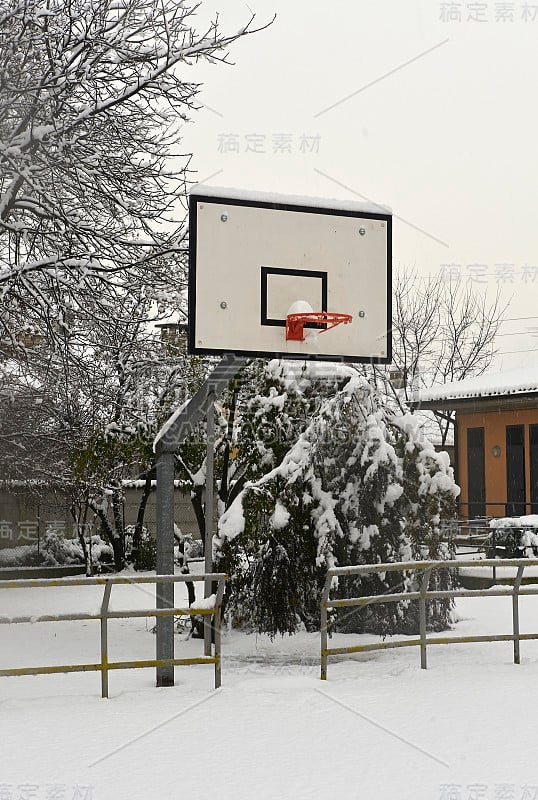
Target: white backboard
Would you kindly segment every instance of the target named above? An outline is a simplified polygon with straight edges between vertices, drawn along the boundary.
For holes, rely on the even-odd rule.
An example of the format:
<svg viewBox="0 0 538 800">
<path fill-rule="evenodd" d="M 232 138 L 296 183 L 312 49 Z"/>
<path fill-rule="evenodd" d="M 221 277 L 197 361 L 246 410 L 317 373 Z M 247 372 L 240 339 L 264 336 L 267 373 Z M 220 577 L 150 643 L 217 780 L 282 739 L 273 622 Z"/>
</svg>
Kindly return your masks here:
<svg viewBox="0 0 538 800">
<path fill-rule="evenodd" d="M 190 192 L 189 340 L 189 351 L 194 354 L 232 353 L 266 358 L 281 357 L 389 363 L 391 356 L 391 214 L 387 209 L 373 204 L 349 203 L 198 186 Z M 287 341 L 285 323 L 289 309 L 295 301 L 306 301 L 314 310 L 350 314 L 353 322 L 316 335 L 307 335 L 305 341 Z"/>
</svg>

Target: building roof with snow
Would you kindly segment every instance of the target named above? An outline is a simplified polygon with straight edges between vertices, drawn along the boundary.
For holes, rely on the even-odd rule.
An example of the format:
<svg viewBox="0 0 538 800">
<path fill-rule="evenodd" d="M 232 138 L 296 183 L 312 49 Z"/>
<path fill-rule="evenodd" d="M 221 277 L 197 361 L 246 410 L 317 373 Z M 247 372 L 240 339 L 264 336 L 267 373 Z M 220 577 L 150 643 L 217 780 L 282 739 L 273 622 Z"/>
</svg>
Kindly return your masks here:
<svg viewBox="0 0 538 800">
<path fill-rule="evenodd" d="M 456 410 L 461 407 L 470 410 L 474 408 L 484 409 L 497 407 L 512 408 L 525 406 L 538 407 L 538 366 L 528 366 L 506 371 L 500 373 L 487 373 L 462 380 L 433 386 L 427 389 L 423 389 L 416 393 L 412 399 L 412 404 L 415 408 L 430 409 L 445 409 Z"/>
</svg>

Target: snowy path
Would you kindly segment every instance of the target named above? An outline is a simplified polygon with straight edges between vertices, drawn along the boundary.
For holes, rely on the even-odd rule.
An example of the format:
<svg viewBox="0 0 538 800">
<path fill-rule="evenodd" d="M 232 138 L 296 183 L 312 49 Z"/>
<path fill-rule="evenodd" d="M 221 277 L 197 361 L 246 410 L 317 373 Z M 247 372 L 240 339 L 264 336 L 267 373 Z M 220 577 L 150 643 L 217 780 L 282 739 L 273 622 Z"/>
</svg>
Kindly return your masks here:
<svg viewBox="0 0 538 800">
<path fill-rule="evenodd" d="M 223 688 L 214 693 L 212 667 L 177 668 L 175 688 L 154 689 L 154 670 L 124 671 L 110 674 L 111 700 L 101 700 L 99 673 L 0 679 L 1 742 L 0 747 L 0 780 L 2 800 L 55 797 L 100 800 L 116 798 L 261 798 L 391 798 L 415 800 L 469 800 L 473 798 L 532 800 L 537 783 L 536 745 L 538 642 L 522 642 L 522 665 L 512 665 L 512 643 L 441 646 L 429 649 L 429 669 L 421 672 L 418 649 L 388 651 L 329 661 L 329 681 L 319 682 L 319 635 L 305 633 L 275 641 L 233 632 L 223 638 Z M 0 667 L 98 659 L 99 623 L 52 623 L 0 627 Z M 461 599 L 457 633 L 510 632 L 510 598 Z M 154 638 L 143 619 L 110 622 L 111 658 L 153 656 Z M 522 631 L 538 630 L 538 599 L 522 598 Z M 2 593 L 2 613 L 17 613 L 28 601 L 28 594 Z M 65 604 L 65 588 L 40 599 L 41 608 Z M 177 647 L 190 654 L 201 651 L 200 641 L 179 642 Z M 79 596 L 80 604 L 90 608 L 98 599 L 85 589 Z M 63 786 L 64 794 L 52 795 L 51 785 Z M 352 637 L 337 637 L 349 644 Z"/>
</svg>

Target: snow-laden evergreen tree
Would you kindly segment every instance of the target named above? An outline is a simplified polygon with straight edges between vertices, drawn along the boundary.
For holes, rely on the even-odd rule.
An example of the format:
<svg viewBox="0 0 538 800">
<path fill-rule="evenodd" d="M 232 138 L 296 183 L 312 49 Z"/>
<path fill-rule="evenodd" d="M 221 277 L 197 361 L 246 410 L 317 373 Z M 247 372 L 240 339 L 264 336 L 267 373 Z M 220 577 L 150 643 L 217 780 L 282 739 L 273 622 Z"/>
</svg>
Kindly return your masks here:
<svg viewBox="0 0 538 800">
<path fill-rule="evenodd" d="M 260 475 L 249 480 L 221 517 L 215 548 L 219 567 L 229 573 L 228 603 L 237 619 L 269 634 L 292 632 L 302 625 L 312 629 L 319 623 L 319 602 L 327 566 L 402 561 L 420 558 L 447 558 L 450 554 L 440 539 L 439 520 L 454 513 L 454 500 L 458 493 L 446 453 L 438 454 L 423 436 L 416 418 L 390 406 L 388 399 L 352 367 L 324 367 L 322 376 L 317 369 L 305 365 L 297 381 L 274 361 L 265 369 L 266 390 L 258 383 L 259 394 L 244 411 L 242 428 L 250 433 L 249 450 L 259 452 L 261 461 L 270 453 Z M 417 612 L 406 602 L 384 606 L 374 604 L 334 621 L 343 630 L 367 630 L 386 634 L 415 628 Z M 336 593 L 368 595 L 414 588 L 416 579 L 411 569 L 405 574 L 389 572 L 360 578 L 334 589 Z M 296 435 L 277 464 L 273 439 L 268 441 L 268 430 L 278 431 L 280 413 L 285 424 L 299 419 Z M 430 615 L 430 625 L 441 628 L 449 623 L 450 603 L 437 603 Z M 262 440 L 254 435 L 258 429 L 264 432 Z"/>
</svg>

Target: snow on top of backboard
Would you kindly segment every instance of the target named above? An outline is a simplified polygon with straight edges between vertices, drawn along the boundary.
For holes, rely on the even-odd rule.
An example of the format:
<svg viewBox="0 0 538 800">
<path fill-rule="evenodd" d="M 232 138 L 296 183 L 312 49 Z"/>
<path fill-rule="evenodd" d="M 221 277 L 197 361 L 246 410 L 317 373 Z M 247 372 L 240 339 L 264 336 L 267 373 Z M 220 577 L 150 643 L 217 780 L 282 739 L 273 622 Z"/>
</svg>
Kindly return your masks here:
<svg viewBox="0 0 538 800">
<path fill-rule="evenodd" d="M 311 208 L 332 209 L 336 211 L 348 211 L 366 214 L 384 214 L 389 215 L 393 212 L 390 207 L 365 200 L 358 201 L 346 199 L 322 198 L 309 196 L 293 195 L 253 190 L 247 190 L 236 187 L 228 187 L 210 186 L 202 184 L 196 184 L 190 188 L 189 193 L 193 195 L 199 195 L 226 200 L 248 201 L 253 203 L 298 206 Z"/>
</svg>

